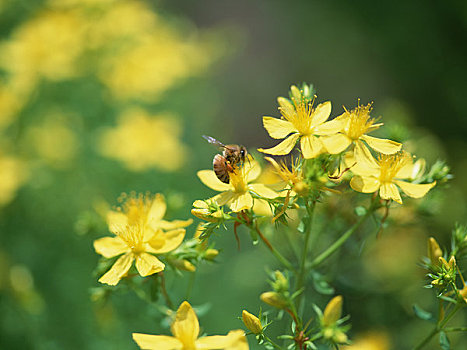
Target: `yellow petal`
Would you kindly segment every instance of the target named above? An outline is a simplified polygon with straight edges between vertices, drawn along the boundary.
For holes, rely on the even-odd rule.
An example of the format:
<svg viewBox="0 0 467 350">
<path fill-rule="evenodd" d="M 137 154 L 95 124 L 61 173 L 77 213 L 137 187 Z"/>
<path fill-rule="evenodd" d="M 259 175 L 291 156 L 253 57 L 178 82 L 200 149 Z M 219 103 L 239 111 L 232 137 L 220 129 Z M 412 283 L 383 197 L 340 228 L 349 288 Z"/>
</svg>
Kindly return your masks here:
<svg viewBox="0 0 467 350">
<path fill-rule="evenodd" d="M 109 271 L 100 278 L 98 282 L 111 285 L 117 285 L 120 280 L 123 276 L 125 276 L 130 268 L 132 263 L 134 259 L 133 253 L 127 253 L 119 258 L 114 264 Z"/>
<path fill-rule="evenodd" d="M 160 335 L 150 335 L 148 334 L 132 333 L 133 339 L 138 345 L 140 349 L 149 350 L 180 350 L 183 348 L 183 344 L 175 337 Z"/>
<path fill-rule="evenodd" d="M 155 222 L 160 220 L 164 217 L 166 210 L 166 204 L 164 196 L 160 194 L 156 194 L 148 214 L 148 223 L 153 222 Z"/>
<path fill-rule="evenodd" d="M 284 120 L 271 117 L 266 117 L 266 115 L 263 119 L 263 125 L 266 130 L 271 137 L 275 139 L 282 139 L 289 135 L 290 133 L 297 132 L 297 130 L 291 122 Z"/>
<path fill-rule="evenodd" d="M 144 252 L 137 255 L 135 264 L 139 274 L 143 277 L 157 273 L 164 270 L 165 266 L 162 262 L 153 255 Z"/>
<path fill-rule="evenodd" d="M 154 226 L 163 230 L 172 230 L 178 228 L 183 228 L 189 226 L 193 222 L 192 218 L 187 220 L 174 220 L 170 221 L 162 220 L 158 221 Z"/>
<path fill-rule="evenodd" d="M 181 228 L 177 229 L 163 233 L 159 233 L 153 237 L 154 238 L 147 242 L 151 247 L 151 252 L 159 254 L 166 253 L 175 249 L 181 244 L 184 238 L 186 230 Z"/>
<path fill-rule="evenodd" d="M 281 113 L 284 115 L 289 116 L 295 113 L 295 110 L 293 104 L 287 99 L 283 97 L 278 97 L 278 99 L 277 100 L 280 106 Z"/>
<path fill-rule="evenodd" d="M 344 128 L 346 121 L 346 120 L 336 118 L 332 120 L 324 123 L 315 127 L 313 131 L 313 134 L 318 135 L 330 135 L 335 134 L 339 132 Z"/>
<path fill-rule="evenodd" d="M 301 150 L 304 158 L 307 159 L 314 158 L 318 156 L 318 155 L 322 153 L 323 147 L 322 143 L 320 142 L 318 138 L 312 135 L 302 136 L 300 144 L 301 144 Z"/>
<path fill-rule="evenodd" d="M 171 327 L 171 330 L 174 336 L 180 340 L 184 345 L 193 344 L 197 338 L 199 334 L 199 324 L 198 319 L 195 313 L 190 304 L 185 300 L 180 306 L 177 311 L 175 320 Z"/>
<path fill-rule="evenodd" d="M 395 201 L 400 204 L 402 204 L 402 200 L 398 189 L 395 184 L 391 183 L 383 183 L 380 188 L 380 197 L 383 199 L 389 200 L 391 199 Z"/>
<path fill-rule="evenodd" d="M 426 167 L 426 163 L 424 159 L 422 158 L 413 163 L 413 158 L 412 161 L 407 161 L 401 168 L 397 173 L 395 177 L 399 179 L 415 179 L 419 176 L 424 173 Z"/>
<path fill-rule="evenodd" d="M 225 191 L 230 189 L 232 187 L 228 184 L 224 183 L 218 179 L 214 171 L 210 170 L 202 170 L 197 172 L 197 175 L 202 182 L 208 187 L 217 191 Z"/>
<path fill-rule="evenodd" d="M 401 188 L 404 193 L 410 197 L 415 198 L 420 198 L 426 195 L 428 191 L 436 185 L 436 181 L 432 183 L 428 184 L 417 184 L 405 182 L 406 181 L 395 180 L 395 183 Z"/>
<path fill-rule="evenodd" d="M 350 182 L 350 187 L 356 191 L 364 193 L 372 193 L 378 190 L 380 186 L 380 183 L 378 179 L 374 177 L 358 176 L 353 176 Z"/>
<path fill-rule="evenodd" d="M 379 174 L 380 168 L 379 164 L 378 164 L 369 150 L 361 141 L 356 141 L 355 144 L 354 155 L 357 163 L 355 169 L 353 167 L 352 170 L 355 174 L 358 168 L 358 174 L 365 175 L 374 175 Z"/>
<path fill-rule="evenodd" d="M 254 160 L 250 160 L 246 162 L 245 163 L 241 171 L 243 171 L 244 177 L 247 183 L 253 181 L 257 178 L 258 178 L 261 173 L 261 168 L 258 162 Z"/>
<path fill-rule="evenodd" d="M 317 126 L 323 123 L 329 118 L 331 111 L 331 103 L 332 102 L 328 101 L 318 105 L 314 111 L 311 117 L 312 118 L 311 125 L 312 127 Z"/>
<path fill-rule="evenodd" d="M 118 237 L 104 237 L 94 241 L 93 245 L 96 252 L 106 258 L 111 258 L 118 255 L 129 251 L 130 249 L 124 241 Z"/>
<path fill-rule="evenodd" d="M 269 154 L 276 155 L 285 155 L 291 152 L 291 151 L 294 147 L 300 135 L 297 133 L 291 135 L 285 139 L 280 143 L 274 147 L 273 148 L 265 149 L 260 148 L 258 151 Z"/>
<path fill-rule="evenodd" d="M 259 199 L 254 199 L 252 209 L 255 214 L 261 216 L 271 216 L 274 214 L 273 213 L 269 204 L 267 201 Z"/>
<path fill-rule="evenodd" d="M 233 212 L 238 212 L 245 209 L 249 209 L 252 208 L 253 204 L 253 199 L 249 192 L 247 192 L 243 194 L 238 194 L 235 196 L 230 204 L 230 207 Z"/>
<path fill-rule="evenodd" d="M 225 336 L 209 336 L 201 338 L 196 341 L 196 348 L 199 350 L 224 349 L 229 350 L 248 350 L 248 344 L 243 331 L 241 330 L 235 330 L 230 332 Z"/>
<path fill-rule="evenodd" d="M 323 136 L 319 139 L 323 144 L 327 151 L 331 154 L 337 154 L 343 152 L 352 142 L 350 138 L 343 134 L 338 134 L 327 136 Z"/>
<path fill-rule="evenodd" d="M 248 187 L 249 189 L 259 196 L 270 199 L 276 198 L 280 195 L 278 193 L 269 188 L 263 184 L 249 184 Z"/>
<path fill-rule="evenodd" d="M 228 191 L 221 193 L 211 198 L 217 203 L 218 206 L 222 206 L 231 202 L 235 196 L 235 193 L 232 191 Z"/>
<path fill-rule="evenodd" d="M 403 144 L 387 139 L 383 139 L 370 136 L 366 135 L 361 136 L 361 138 L 373 149 L 381 153 L 386 154 L 392 154 L 397 152 L 401 149 L 402 145 Z"/>
<path fill-rule="evenodd" d="M 112 233 L 116 233 L 112 231 L 115 227 L 125 227 L 128 223 L 128 219 L 126 215 L 121 212 L 111 211 L 110 210 L 107 214 L 107 222 L 109 229 Z"/>
</svg>

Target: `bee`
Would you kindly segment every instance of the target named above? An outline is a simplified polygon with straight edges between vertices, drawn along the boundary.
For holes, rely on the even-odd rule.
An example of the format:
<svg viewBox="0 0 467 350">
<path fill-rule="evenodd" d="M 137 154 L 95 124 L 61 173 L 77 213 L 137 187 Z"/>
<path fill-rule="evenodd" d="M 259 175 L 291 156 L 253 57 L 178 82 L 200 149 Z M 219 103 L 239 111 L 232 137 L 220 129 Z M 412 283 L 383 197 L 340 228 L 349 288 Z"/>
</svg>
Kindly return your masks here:
<svg viewBox="0 0 467 350">
<path fill-rule="evenodd" d="M 243 146 L 233 144 L 231 145 L 225 145 L 219 141 L 210 136 L 202 135 L 208 142 L 222 150 L 222 154 L 216 154 L 213 159 L 213 170 L 220 181 L 228 184 L 230 180 L 230 173 L 234 173 L 235 169 L 238 164 L 243 164 L 247 158 L 248 153 L 245 147 Z"/>
</svg>

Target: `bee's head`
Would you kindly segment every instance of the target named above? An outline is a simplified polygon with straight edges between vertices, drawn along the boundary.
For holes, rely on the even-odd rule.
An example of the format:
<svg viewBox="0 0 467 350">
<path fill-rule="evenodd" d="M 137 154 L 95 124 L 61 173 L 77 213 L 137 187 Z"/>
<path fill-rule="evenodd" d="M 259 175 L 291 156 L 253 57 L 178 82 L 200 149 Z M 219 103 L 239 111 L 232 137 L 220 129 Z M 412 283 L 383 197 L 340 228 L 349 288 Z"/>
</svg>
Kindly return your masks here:
<svg viewBox="0 0 467 350">
<path fill-rule="evenodd" d="M 246 148 L 244 146 L 240 146 L 240 157 L 243 162 L 246 158 L 248 153 L 247 152 Z"/>
</svg>

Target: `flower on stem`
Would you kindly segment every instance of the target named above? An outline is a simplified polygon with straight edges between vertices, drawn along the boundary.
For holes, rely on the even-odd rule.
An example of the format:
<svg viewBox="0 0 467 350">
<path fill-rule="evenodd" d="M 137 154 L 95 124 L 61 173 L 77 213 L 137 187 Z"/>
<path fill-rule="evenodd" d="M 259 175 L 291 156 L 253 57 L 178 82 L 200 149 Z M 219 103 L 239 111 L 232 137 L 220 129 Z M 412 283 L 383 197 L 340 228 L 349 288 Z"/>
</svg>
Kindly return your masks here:
<svg viewBox="0 0 467 350">
<path fill-rule="evenodd" d="M 170 328 L 173 336 L 159 335 L 153 335 L 137 333 L 133 333 L 133 339 L 141 349 L 158 350 L 206 350 L 215 349 L 238 350 L 246 350 L 249 348 L 243 330 L 235 330 L 230 332 L 225 336 L 207 336 L 199 338 L 199 324 L 198 319 L 193 309 L 189 303 L 184 301 L 177 310 L 175 320 Z"/>
<path fill-rule="evenodd" d="M 438 266 L 440 262 L 439 258 L 443 256 L 443 253 L 439 245 L 435 239 L 436 238 L 430 237 L 428 240 L 428 256 L 432 265 L 434 266 Z"/>
<path fill-rule="evenodd" d="M 271 199 L 278 197 L 280 195 L 263 184 L 255 183 L 250 183 L 260 175 L 261 169 L 256 161 L 248 161 L 240 168 L 236 167 L 230 175 L 230 182 L 227 184 L 220 181 L 212 170 L 200 170 L 197 174 L 201 181 L 207 186 L 222 193 L 210 198 L 220 206 L 228 205 L 233 212 L 239 212 L 247 209 L 260 210 L 264 212 L 265 206 L 270 211 L 266 211 L 269 215 L 271 212 L 265 201 L 259 198 L 253 199 L 252 194 L 256 196 Z"/>
<path fill-rule="evenodd" d="M 285 308 L 289 306 L 289 302 L 280 294 L 276 292 L 268 291 L 269 292 L 265 292 L 260 295 L 260 299 L 267 304 L 276 308 L 281 309 Z"/>
<path fill-rule="evenodd" d="M 344 125 L 341 131 L 333 135 L 322 136 L 320 139 L 328 152 L 332 154 L 337 154 L 343 152 L 352 144 L 358 145 L 360 147 L 366 147 L 365 143 L 374 150 L 383 154 L 392 154 L 398 152 L 401 148 L 401 144 L 392 140 L 376 138 L 366 134 L 379 128 L 384 123 L 376 123 L 376 120 L 370 117 L 371 103 L 365 106 L 359 105 L 354 109 L 350 111 L 345 110 L 343 114 L 335 119 L 342 121 Z"/>
<path fill-rule="evenodd" d="M 351 169 L 355 176 L 351 179 L 350 186 L 356 191 L 366 193 L 372 193 L 379 190 L 379 194 L 382 199 L 395 201 L 402 205 L 402 200 L 399 192 L 399 188 L 408 196 L 414 198 L 422 198 L 431 188 L 435 186 L 436 182 L 425 184 L 421 184 L 411 183 L 403 180 L 409 179 L 413 171 L 414 166 L 413 159 L 408 153 L 404 151 L 391 155 L 380 154 L 378 160 L 375 160 L 369 151 L 366 147 L 359 147 L 357 144 L 356 151 L 357 165 Z"/>
<path fill-rule="evenodd" d="M 341 321 L 343 300 L 342 296 L 336 296 L 328 303 L 321 317 L 321 326 L 323 330 L 323 334 L 324 338 L 336 344 L 340 344 L 347 343 L 348 339 L 345 333 L 348 327 L 342 327 L 341 324 L 345 319 L 344 317 Z"/>
<path fill-rule="evenodd" d="M 131 194 L 124 202 L 119 211 L 110 211 L 107 216 L 107 221 L 110 232 L 115 233 L 115 237 L 104 237 L 94 241 L 95 251 L 106 258 L 111 258 L 121 255 L 113 265 L 110 270 L 100 278 L 99 282 L 115 286 L 128 272 L 134 260 L 138 273 L 143 277 L 163 271 L 166 266 L 154 254 L 161 254 L 169 252 L 177 248 L 183 240 L 185 233 L 184 227 L 190 224 L 191 220 L 183 221 L 179 220 L 170 222 L 162 220 L 165 213 L 166 207 L 164 198 L 160 195 L 152 196 L 147 196 Z M 165 232 L 163 228 L 170 230 Z"/>
<path fill-rule="evenodd" d="M 249 330 L 254 334 L 260 334 L 263 332 L 263 328 L 261 322 L 259 318 L 245 310 L 243 310 L 242 313 L 242 319 L 244 324 L 247 328 Z"/>
<path fill-rule="evenodd" d="M 309 187 L 304 178 L 303 173 L 301 169 L 300 162 L 300 158 L 291 159 L 291 170 L 284 161 L 279 165 L 273 158 L 269 157 L 264 158 L 275 168 L 276 172 L 282 180 L 286 183 L 290 190 L 299 195 L 305 195 L 308 193 Z"/>
<path fill-rule="evenodd" d="M 303 156 L 307 159 L 314 158 L 323 152 L 323 146 L 318 136 L 337 134 L 343 127 L 343 121 L 336 119 L 327 122 L 331 112 L 331 102 L 329 101 L 320 104 L 315 108 L 313 108 L 314 100 L 310 100 L 302 98 L 298 99 L 292 93 L 292 102 L 282 97 L 278 97 L 279 109 L 282 115 L 280 119 L 267 116 L 263 117 L 263 125 L 271 137 L 275 139 L 285 139 L 273 148 L 265 149 L 257 149 L 261 152 L 274 155 L 285 155 L 290 153 L 299 139 Z"/>
</svg>

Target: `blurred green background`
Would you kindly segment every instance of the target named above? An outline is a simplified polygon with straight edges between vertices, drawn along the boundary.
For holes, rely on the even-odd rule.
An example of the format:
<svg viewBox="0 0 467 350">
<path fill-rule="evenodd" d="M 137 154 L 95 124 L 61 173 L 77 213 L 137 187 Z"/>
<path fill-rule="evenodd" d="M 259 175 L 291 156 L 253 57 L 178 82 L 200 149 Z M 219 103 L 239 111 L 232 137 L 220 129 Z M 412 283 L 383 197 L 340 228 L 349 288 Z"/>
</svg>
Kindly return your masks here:
<svg viewBox="0 0 467 350">
<path fill-rule="evenodd" d="M 446 160 L 455 176 L 450 186 L 430 195 L 422 204 L 393 212 L 396 224 L 379 239 L 371 238 L 361 248 L 361 240 L 346 245 L 345 253 L 334 259 L 338 267 L 323 269 L 333 277 L 336 293 L 344 295 L 345 311 L 352 315 L 352 336 L 374 338 L 372 349 L 407 349 L 432 328 L 414 317 L 411 307 L 415 302 L 434 312 L 436 308 L 431 290 L 422 289 L 424 271 L 416 265 L 425 251 L 426 237 L 433 234 L 445 248 L 455 221 L 466 222 L 467 126 L 467 3 L 463 1 L 372 2 L 368 1 L 205 1 L 29 0 L 3 1 L 0 5 L 0 349 L 135 349 L 130 332 L 167 333 L 167 326 L 156 321 L 161 317 L 129 291 L 116 293 L 107 304 L 91 302 L 91 289 L 99 286 L 93 274 L 98 258 L 91 245 L 94 239 L 108 234 L 93 212 L 107 203 L 114 206 L 121 191 L 164 192 L 169 206 L 168 219 L 189 218 L 192 201 L 214 195 L 195 176 L 197 170 L 210 168 L 214 151 L 200 136 L 211 135 L 226 143 L 240 143 L 251 149 L 274 144 L 261 126 L 261 115 L 278 116 L 276 96 L 285 96 L 290 85 L 304 81 L 315 84 L 319 101 L 332 100 L 334 117 L 342 112 L 342 104 L 352 109 L 360 98 L 363 104 L 374 100 L 373 116 L 382 116 L 389 136 L 408 139 L 407 148 L 432 164 L 438 158 Z M 199 266 L 190 302 L 195 306 L 209 303 L 209 311 L 199 318 L 207 334 L 222 334 L 242 326 L 238 318 L 244 308 L 256 314 L 260 308 L 259 294 L 267 289 L 265 266 L 278 267 L 264 248 L 250 245 L 247 233 L 241 230 L 242 250 L 238 251 L 231 231 L 213 237 L 221 253 L 217 264 Z M 353 218 L 350 205 L 343 202 L 323 204 L 323 217 L 334 222 L 329 232 L 336 235 Z M 181 302 L 192 277 L 189 273 L 168 282 L 177 303 Z M 461 349 L 467 338 L 459 334 L 451 340 L 455 349 Z M 315 302 L 323 306 L 331 296 L 317 296 Z M 466 315 L 458 315 L 456 322 L 465 324 Z M 188 230 L 188 236 L 194 235 L 195 223 Z M 281 332 L 280 322 L 270 330 Z M 346 213 L 339 221 L 339 209 Z"/>
</svg>

